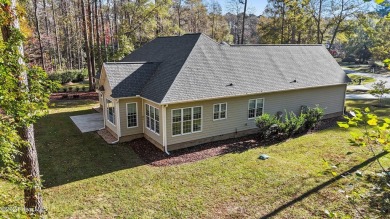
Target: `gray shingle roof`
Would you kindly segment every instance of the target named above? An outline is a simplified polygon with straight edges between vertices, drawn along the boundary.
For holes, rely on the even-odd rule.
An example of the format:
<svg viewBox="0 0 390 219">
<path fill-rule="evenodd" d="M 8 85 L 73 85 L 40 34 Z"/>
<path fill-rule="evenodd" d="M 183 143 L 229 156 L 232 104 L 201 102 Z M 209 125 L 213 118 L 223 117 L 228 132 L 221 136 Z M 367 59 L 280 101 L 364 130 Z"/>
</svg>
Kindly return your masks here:
<svg viewBox="0 0 390 219">
<path fill-rule="evenodd" d="M 203 34 L 191 34 L 178 37 L 167 37 L 157 38 L 124 58 L 121 62 L 156 62 L 161 63 L 153 68 L 147 70 L 154 71 L 148 73 L 146 68 L 137 78 L 129 79 L 132 73 L 125 73 L 133 69 L 116 68 L 105 72 L 109 75 L 109 80 L 122 81 L 115 84 L 123 84 L 117 97 L 136 93 L 146 98 L 159 103 L 170 103 L 231 96 L 243 95 L 320 86 L 325 86 L 346 83 L 348 78 L 328 51 L 322 45 L 248 45 L 232 46 L 218 43 Z M 137 83 L 136 88 L 132 88 L 132 83 Z M 142 83 L 132 82 L 139 79 Z M 120 65 L 133 65 L 131 64 L 116 64 Z M 125 89 L 132 90 L 124 92 Z"/>
<path fill-rule="evenodd" d="M 110 86 L 112 90 L 112 97 L 116 98 L 123 97 L 127 97 L 139 95 L 147 82 L 148 82 L 160 63 L 155 62 L 141 63 L 118 62 L 116 63 L 104 63 L 104 67 L 107 74 L 108 81 Z"/>
</svg>

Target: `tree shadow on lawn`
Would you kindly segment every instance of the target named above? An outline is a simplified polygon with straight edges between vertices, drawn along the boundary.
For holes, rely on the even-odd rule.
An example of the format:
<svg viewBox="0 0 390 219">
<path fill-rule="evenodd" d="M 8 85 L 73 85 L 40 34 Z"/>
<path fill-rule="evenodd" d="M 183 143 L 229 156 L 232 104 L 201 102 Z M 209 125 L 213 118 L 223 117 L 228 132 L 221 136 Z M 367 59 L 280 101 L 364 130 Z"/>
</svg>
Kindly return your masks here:
<svg viewBox="0 0 390 219">
<path fill-rule="evenodd" d="M 91 113 L 96 112 L 93 110 L 82 110 L 71 112 L 50 114 L 41 119 L 35 127 L 36 139 L 41 174 L 44 181 L 43 184 L 46 188 L 57 186 L 76 181 L 125 169 L 136 167 L 145 164 L 134 152 L 122 144 L 114 145 L 107 144 L 96 132 L 82 133 L 73 123 L 69 116 Z"/>
<path fill-rule="evenodd" d="M 385 151 L 381 153 L 380 153 L 375 156 L 368 159 L 363 162 L 336 176 L 317 186 L 307 191 L 301 195 L 282 205 L 267 214 L 262 216 L 261 219 L 264 219 L 273 217 L 277 215 L 284 210 L 303 200 L 304 199 L 326 187 L 339 180 L 350 174 L 371 163 L 389 153 Z"/>
</svg>

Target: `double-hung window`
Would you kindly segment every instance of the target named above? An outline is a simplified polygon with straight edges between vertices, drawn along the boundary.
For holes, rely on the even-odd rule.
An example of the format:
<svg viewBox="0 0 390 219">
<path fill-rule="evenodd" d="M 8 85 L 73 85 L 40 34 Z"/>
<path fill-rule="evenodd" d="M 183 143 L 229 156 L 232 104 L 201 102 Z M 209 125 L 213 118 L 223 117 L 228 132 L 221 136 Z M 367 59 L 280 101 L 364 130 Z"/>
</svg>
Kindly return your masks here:
<svg viewBox="0 0 390 219">
<path fill-rule="evenodd" d="M 115 105 L 111 100 L 107 99 L 106 98 L 106 103 L 107 119 L 108 121 L 115 125 Z"/>
<path fill-rule="evenodd" d="M 128 103 L 126 104 L 127 108 L 127 127 L 129 128 L 136 127 L 138 126 L 137 111 L 137 103 L 133 102 L 135 103 Z"/>
<path fill-rule="evenodd" d="M 153 132 L 159 134 L 160 127 L 159 126 L 159 109 L 156 108 L 148 104 L 146 104 L 146 112 L 145 110 L 146 116 L 146 127 Z"/>
<path fill-rule="evenodd" d="M 262 115 L 263 114 L 264 104 L 264 100 L 263 98 L 260 98 L 256 99 L 250 99 L 248 103 L 248 118 L 251 119 Z"/>
<path fill-rule="evenodd" d="M 220 103 L 218 104 L 214 104 L 213 109 L 213 120 L 215 120 L 226 119 L 227 103 Z"/>
<path fill-rule="evenodd" d="M 173 109 L 172 112 L 172 136 L 199 132 L 202 130 L 202 107 L 188 107 L 190 108 Z"/>
</svg>

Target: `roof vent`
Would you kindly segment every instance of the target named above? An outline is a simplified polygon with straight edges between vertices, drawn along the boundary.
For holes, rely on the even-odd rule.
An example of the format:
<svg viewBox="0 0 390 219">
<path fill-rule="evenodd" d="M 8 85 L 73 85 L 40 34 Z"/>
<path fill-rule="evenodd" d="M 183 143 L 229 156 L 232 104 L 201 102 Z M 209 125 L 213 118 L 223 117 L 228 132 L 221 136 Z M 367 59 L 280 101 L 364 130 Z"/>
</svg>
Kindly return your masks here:
<svg viewBox="0 0 390 219">
<path fill-rule="evenodd" d="M 227 84 L 226 86 L 233 86 L 233 83 L 229 83 L 231 84 Z"/>
<path fill-rule="evenodd" d="M 297 83 L 297 80 L 295 78 L 294 80 L 289 83 Z"/>
</svg>

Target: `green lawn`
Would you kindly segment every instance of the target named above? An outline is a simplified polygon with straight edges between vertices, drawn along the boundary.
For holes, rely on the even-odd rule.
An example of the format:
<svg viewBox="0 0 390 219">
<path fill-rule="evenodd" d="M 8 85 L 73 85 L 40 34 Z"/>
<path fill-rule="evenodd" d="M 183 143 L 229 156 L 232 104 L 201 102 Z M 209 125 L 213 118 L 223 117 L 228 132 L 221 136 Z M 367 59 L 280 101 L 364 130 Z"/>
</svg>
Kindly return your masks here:
<svg viewBox="0 0 390 219">
<path fill-rule="evenodd" d="M 338 128 L 334 128 L 311 134 L 266 147 L 260 147 L 240 153 L 227 154 L 191 163 L 165 167 L 155 167 L 145 164 L 126 144 L 108 145 L 95 133 L 81 134 L 68 116 L 94 112 L 90 109 L 97 102 L 77 100 L 78 101 L 58 102 L 51 107 L 50 114 L 36 124 L 36 135 L 40 166 L 44 181 L 44 201 L 50 218 L 221 218 L 259 218 L 290 202 L 287 208 L 282 208 L 274 218 L 325 218 L 324 209 L 342 215 L 349 214 L 357 218 L 356 211 L 348 204 L 344 195 L 338 192 L 339 187 L 347 182 L 344 178 L 316 192 L 317 187 L 333 177 L 322 173 L 325 169 L 323 158 L 332 163 L 342 163 L 335 171 L 339 173 L 361 163 L 369 157 L 365 149 L 349 146 L 348 142 L 349 132 Z M 315 193 L 301 200 L 300 196 L 310 189 L 315 189 Z M 262 153 L 268 154 L 271 158 L 263 162 L 257 158 Z M 364 171 L 375 170 L 379 167 L 375 164 L 365 167 Z M 9 188 L 9 184 L 0 181 L 0 191 Z M 381 159 L 388 167 L 390 164 L 390 155 Z M 348 105 L 361 107 L 363 103 L 349 101 Z M 23 193 L 16 189 L 11 194 L 21 198 Z M 359 208 L 368 211 L 367 203 L 359 203 Z M 377 110 L 381 115 L 390 114 L 390 109 L 384 109 L 387 111 Z"/>
</svg>

